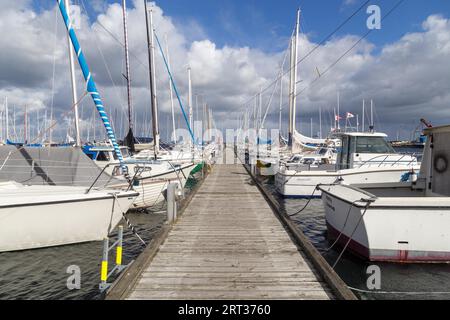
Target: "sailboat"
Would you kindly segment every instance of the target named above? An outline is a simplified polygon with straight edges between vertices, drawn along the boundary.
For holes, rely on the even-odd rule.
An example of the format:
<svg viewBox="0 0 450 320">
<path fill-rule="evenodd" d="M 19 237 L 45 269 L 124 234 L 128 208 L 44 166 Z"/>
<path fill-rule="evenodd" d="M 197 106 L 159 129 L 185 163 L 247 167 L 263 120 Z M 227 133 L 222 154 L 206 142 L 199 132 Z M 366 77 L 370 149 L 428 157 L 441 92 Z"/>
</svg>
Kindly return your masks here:
<svg viewBox="0 0 450 320">
<path fill-rule="evenodd" d="M 77 243 L 103 239 L 117 225 L 138 195 L 137 191 L 131 190 L 127 191 L 69 186 L 43 185 L 36 185 L 30 186 L 10 181 L 0 183 L 0 240 L 0 251 L 9 251 L 30 249 Z M 76 52 L 88 89 L 101 116 L 109 137 L 114 146 L 118 159 L 123 160 L 101 99 L 70 21 L 66 7 L 69 1 L 59 1 L 57 2 L 72 44 Z"/>
<path fill-rule="evenodd" d="M 176 158 L 170 157 L 163 157 L 160 151 L 160 141 L 157 106 L 156 100 L 154 70 L 155 70 L 152 9 L 148 15 L 146 0 L 145 3 L 145 14 L 147 30 L 147 35 L 149 55 L 149 66 L 151 101 L 153 138 L 153 150 L 145 152 L 151 152 L 152 156 L 148 157 L 142 151 L 136 156 L 131 155 L 128 151 L 134 152 L 135 139 L 133 131 L 131 92 L 128 46 L 126 1 L 122 0 L 122 6 L 125 46 L 126 73 L 127 87 L 128 116 L 129 130 L 125 141 L 127 146 L 121 148 L 126 155 L 122 163 L 115 155 L 114 148 L 108 145 L 99 146 L 97 145 L 85 147 L 85 152 L 90 155 L 92 160 L 109 174 L 122 180 L 121 184 L 115 182 L 109 186 L 118 189 L 128 189 L 128 182 L 125 178 L 121 177 L 121 169 L 124 168 L 132 178 L 134 188 L 139 194 L 132 206 L 137 209 L 151 207 L 160 204 L 165 201 L 164 193 L 169 183 L 177 183 L 180 189 L 183 189 L 195 164 L 191 161 L 178 162 Z"/>
<path fill-rule="evenodd" d="M 335 162 L 335 157 L 333 151 L 335 148 L 336 140 L 332 139 L 319 139 L 306 136 L 297 131 L 296 126 L 297 85 L 298 71 L 298 49 L 301 11 L 298 8 L 294 35 L 291 39 L 290 44 L 290 64 L 289 99 L 289 125 L 287 145 L 277 150 L 278 154 L 274 156 L 272 151 L 267 155 L 260 151 L 259 145 L 261 144 L 258 130 L 257 148 L 256 155 L 257 160 L 256 164 L 257 174 L 264 176 L 274 176 L 280 169 L 280 163 L 291 162 L 295 159 L 303 159 L 303 156 L 307 156 L 309 159 L 314 158 L 316 159 L 323 158 L 320 153 L 325 149 L 329 149 L 326 151 L 329 162 Z M 280 133 L 281 131 L 281 114 L 280 116 Z M 279 139 L 282 140 L 281 134 Z M 280 94 L 283 92 L 280 89 Z"/>
<path fill-rule="evenodd" d="M 419 165 L 416 157 L 409 155 L 403 155 L 396 153 L 386 140 L 387 136 L 383 133 L 369 132 L 342 132 L 338 130 L 327 139 L 318 139 L 307 137 L 297 132 L 296 127 L 297 63 L 298 59 L 297 49 L 300 15 L 300 11 L 298 11 L 295 37 L 291 41 L 291 65 L 289 129 L 288 145 L 291 151 L 292 157 L 287 161 L 280 161 L 275 178 L 275 186 L 278 193 L 284 197 L 305 198 L 320 197 L 320 190 L 315 189 L 317 185 L 332 183 L 337 180 L 343 180 L 345 184 L 362 183 L 397 182 L 401 180 L 403 175 L 413 170 L 419 170 Z M 325 154 L 330 151 L 325 159 L 315 153 L 319 148 L 324 149 Z M 334 152 L 339 147 L 340 153 Z M 338 107 L 339 105 L 339 92 L 338 94 Z M 293 161 L 298 157 L 299 161 Z"/>
<path fill-rule="evenodd" d="M 450 262 L 450 175 L 448 142 L 450 138 L 450 125 L 438 127 L 429 127 L 424 130 L 427 140 L 419 175 L 413 172 L 408 182 L 398 182 L 348 185 L 344 183 L 325 185 L 319 186 L 326 214 L 326 222 L 330 241 L 338 243 L 350 252 L 370 261 L 384 261 L 408 263 L 415 262 Z"/>
</svg>

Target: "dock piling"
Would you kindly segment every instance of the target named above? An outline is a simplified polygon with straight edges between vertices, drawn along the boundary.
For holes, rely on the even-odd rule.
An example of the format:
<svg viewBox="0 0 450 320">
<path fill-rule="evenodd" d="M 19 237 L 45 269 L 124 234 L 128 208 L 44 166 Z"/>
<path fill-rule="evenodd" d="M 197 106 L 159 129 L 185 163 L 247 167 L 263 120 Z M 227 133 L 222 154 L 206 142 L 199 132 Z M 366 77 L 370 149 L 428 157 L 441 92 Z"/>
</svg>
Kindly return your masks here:
<svg viewBox="0 0 450 320">
<path fill-rule="evenodd" d="M 178 186 L 178 184 L 174 183 L 169 183 L 168 187 L 167 188 L 167 219 L 169 223 L 173 223 L 176 220 L 177 216 L 177 211 L 176 194 Z"/>
</svg>

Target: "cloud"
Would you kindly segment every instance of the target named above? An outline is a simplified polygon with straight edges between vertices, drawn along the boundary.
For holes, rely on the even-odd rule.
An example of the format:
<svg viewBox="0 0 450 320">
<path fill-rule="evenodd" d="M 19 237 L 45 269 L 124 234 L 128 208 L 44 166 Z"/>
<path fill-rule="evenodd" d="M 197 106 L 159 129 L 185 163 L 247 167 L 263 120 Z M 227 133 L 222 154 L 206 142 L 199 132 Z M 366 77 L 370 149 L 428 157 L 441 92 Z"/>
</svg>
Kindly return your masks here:
<svg viewBox="0 0 450 320">
<path fill-rule="evenodd" d="M 375 101 L 378 128 L 394 135 L 400 127 L 402 135 L 408 135 L 421 116 L 440 124 L 449 116 L 450 96 L 447 86 L 450 81 L 450 21 L 443 16 L 431 15 L 423 22 L 422 31 L 408 34 L 376 51 L 371 41 L 364 41 L 317 81 L 317 69 L 321 74 L 358 40 L 358 36 L 348 35 L 331 39 L 299 65 L 299 92 L 297 120 L 300 130 L 309 134 L 311 117 L 317 122 L 319 106 L 323 111 L 327 128 L 330 124 L 330 117 L 336 104 L 336 95 L 339 90 L 341 97 L 341 112 L 361 113 L 362 99 Z M 154 6 L 154 17 L 156 32 L 164 47 L 167 35 L 173 74 L 184 104 L 187 99 L 187 67 L 191 66 L 193 87 L 200 103 L 207 102 L 214 112 L 217 125 L 223 128 L 236 126 L 237 119 L 244 110 L 243 102 L 250 101 L 244 106 L 252 109 L 256 100 L 248 100 L 271 83 L 277 74 L 284 52 L 229 45 L 218 47 L 205 28 L 192 19 L 186 25 L 167 16 L 160 7 Z M 15 106 L 19 123 L 26 104 L 32 114 L 39 109 L 41 116 L 53 106 L 56 117 L 68 119 L 64 125 L 60 125 L 56 134 L 65 137 L 68 124 L 74 116 L 70 113 L 71 97 L 66 34 L 57 8 L 34 10 L 31 1 L 20 0 L 3 4 L 0 13 L 0 98 L 7 95 L 11 106 Z M 124 60 L 122 14 L 119 2 L 102 7 L 99 1 L 90 4 L 99 11 L 98 17 L 91 22 L 82 8 L 81 27 L 77 33 L 102 96 L 115 124 L 117 133 L 123 136 L 126 126 L 126 90 L 124 76 Z M 133 107 L 137 116 L 136 123 L 140 135 L 148 134 L 150 126 L 148 64 L 144 10 L 142 1 L 129 1 L 128 13 Z M 157 47 L 157 93 L 163 137 L 167 136 L 167 122 L 170 116 L 170 104 L 168 76 Z M 95 114 L 90 98 L 86 97 L 82 104 L 83 136 L 93 135 L 92 118 Z M 278 127 L 278 85 L 265 127 Z M 302 34 L 299 47 L 301 58 L 317 45 Z M 287 124 L 287 97 L 288 77 L 284 76 L 283 123 Z M 263 91 L 263 108 L 268 104 L 273 88 Z M 84 84 L 81 73 L 77 71 L 79 95 L 83 92 Z M 180 110 L 176 103 L 177 123 L 184 126 Z M 97 118 L 96 135 L 101 131 L 101 124 Z"/>
</svg>

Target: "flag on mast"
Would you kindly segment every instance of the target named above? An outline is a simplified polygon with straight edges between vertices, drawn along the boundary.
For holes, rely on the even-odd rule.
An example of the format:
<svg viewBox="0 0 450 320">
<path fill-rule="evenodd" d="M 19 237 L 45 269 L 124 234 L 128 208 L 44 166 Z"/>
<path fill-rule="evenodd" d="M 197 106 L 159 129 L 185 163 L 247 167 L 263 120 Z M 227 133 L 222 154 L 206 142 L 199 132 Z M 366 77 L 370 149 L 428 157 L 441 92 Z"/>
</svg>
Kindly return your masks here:
<svg viewBox="0 0 450 320">
<path fill-rule="evenodd" d="M 356 117 L 351 113 L 347 112 L 346 115 L 346 119 L 350 119 Z"/>
</svg>

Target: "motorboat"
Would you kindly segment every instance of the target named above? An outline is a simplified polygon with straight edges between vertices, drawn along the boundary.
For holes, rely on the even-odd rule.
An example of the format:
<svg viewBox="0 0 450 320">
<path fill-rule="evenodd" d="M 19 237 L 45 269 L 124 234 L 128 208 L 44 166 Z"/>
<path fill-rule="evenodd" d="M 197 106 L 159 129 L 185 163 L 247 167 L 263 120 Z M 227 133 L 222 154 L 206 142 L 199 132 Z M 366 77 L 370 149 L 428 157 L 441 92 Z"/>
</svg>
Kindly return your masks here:
<svg viewBox="0 0 450 320">
<path fill-rule="evenodd" d="M 322 193 L 322 199 L 325 209 L 329 240 L 338 243 L 343 246 L 350 252 L 371 261 L 414 262 L 450 262 L 450 149 L 448 145 L 450 138 L 450 125 L 441 127 L 427 128 L 424 132 L 427 138 L 419 174 L 413 174 L 409 181 L 399 182 L 348 185 L 344 181 L 338 184 L 324 185 L 318 186 Z"/>
<path fill-rule="evenodd" d="M 386 140 L 386 135 L 382 133 L 352 132 L 335 134 L 341 141 L 341 146 L 338 153 L 336 164 L 328 163 L 280 163 L 280 168 L 275 177 L 276 190 L 284 197 L 305 198 L 320 197 L 320 190 L 316 190 L 316 186 L 320 184 L 331 184 L 338 180 L 346 184 L 366 184 L 390 182 L 398 182 L 404 179 L 404 175 L 414 170 L 418 171 L 420 166 L 415 155 L 400 154 L 396 152 Z"/>
</svg>

